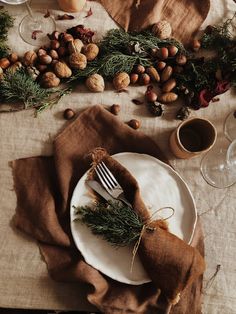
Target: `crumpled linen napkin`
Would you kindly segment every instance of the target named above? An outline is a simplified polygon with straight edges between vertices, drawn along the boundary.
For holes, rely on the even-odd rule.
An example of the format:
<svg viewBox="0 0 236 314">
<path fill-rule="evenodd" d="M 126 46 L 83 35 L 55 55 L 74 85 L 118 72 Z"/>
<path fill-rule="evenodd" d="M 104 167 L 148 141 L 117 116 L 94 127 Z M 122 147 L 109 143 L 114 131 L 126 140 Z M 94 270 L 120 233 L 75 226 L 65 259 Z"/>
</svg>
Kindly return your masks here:
<svg viewBox="0 0 236 314">
<path fill-rule="evenodd" d="M 114 1 L 106 0 L 99 0 L 110 15 L 119 25 L 127 31 L 139 31 L 147 28 L 148 27 L 161 20 L 166 20 L 171 24 L 173 31 L 173 36 L 185 44 L 189 42 L 192 37 L 196 33 L 208 14 L 210 6 L 210 1 L 208 0 L 164 0 L 125 0 L 127 1 L 119 0 Z"/>
<path fill-rule="evenodd" d="M 147 136 L 130 128 L 106 110 L 100 106 L 93 106 L 83 112 L 62 131 L 55 139 L 53 146 L 53 157 L 33 157 L 17 160 L 12 163 L 15 190 L 17 197 L 17 205 L 14 220 L 16 227 L 30 235 L 37 240 L 42 254 L 47 265 L 49 273 L 53 279 L 60 281 L 86 282 L 90 287 L 87 294 L 88 301 L 93 304 L 104 313 L 175 313 L 201 313 L 201 302 L 202 274 L 183 291 L 179 303 L 170 309 L 170 304 L 153 282 L 137 286 L 128 285 L 117 282 L 107 277 L 86 263 L 74 244 L 70 230 L 70 221 L 69 208 L 71 196 L 78 181 L 84 173 L 90 166 L 91 160 L 88 153 L 97 147 L 104 147 L 110 155 L 124 151 L 143 153 L 149 154 L 166 162 L 167 160 L 156 144 Z M 204 256 L 204 244 L 199 220 L 192 243 L 192 246 L 198 249 L 200 253 Z"/>
</svg>

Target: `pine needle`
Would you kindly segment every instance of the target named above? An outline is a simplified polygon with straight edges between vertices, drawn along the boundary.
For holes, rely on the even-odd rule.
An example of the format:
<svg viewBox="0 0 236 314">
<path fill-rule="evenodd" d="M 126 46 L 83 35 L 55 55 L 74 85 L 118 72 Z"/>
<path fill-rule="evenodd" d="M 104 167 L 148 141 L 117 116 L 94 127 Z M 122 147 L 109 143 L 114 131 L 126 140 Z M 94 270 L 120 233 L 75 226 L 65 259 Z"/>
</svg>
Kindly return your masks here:
<svg viewBox="0 0 236 314">
<path fill-rule="evenodd" d="M 6 57 L 8 55 L 9 49 L 6 42 L 7 40 L 8 31 L 13 25 L 14 19 L 7 13 L 9 12 L 0 9 L 0 58 Z"/>
</svg>

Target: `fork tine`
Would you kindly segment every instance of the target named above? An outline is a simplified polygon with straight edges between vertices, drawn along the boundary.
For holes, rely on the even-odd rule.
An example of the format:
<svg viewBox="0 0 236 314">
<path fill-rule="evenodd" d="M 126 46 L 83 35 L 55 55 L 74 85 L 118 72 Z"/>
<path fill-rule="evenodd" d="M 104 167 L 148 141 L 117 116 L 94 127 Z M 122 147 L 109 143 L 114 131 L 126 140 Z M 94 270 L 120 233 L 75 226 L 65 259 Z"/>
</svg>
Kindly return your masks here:
<svg viewBox="0 0 236 314">
<path fill-rule="evenodd" d="M 102 165 L 104 170 L 106 171 L 110 178 L 113 182 L 115 185 L 119 185 L 119 184 L 114 176 L 109 169 L 105 164 L 104 162 L 101 162 L 101 166 Z"/>
<path fill-rule="evenodd" d="M 111 190 L 112 188 L 112 187 L 107 179 L 104 175 L 102 171 L 101 170 L 98 165 L 95 167 L 95 171 L 99 178 L 99 179 L 104 187 L 108 190 Z"/>
<path fill-rule="evenodd" d="M 109 175 L 106 170 L 101 164 L 100 162 L 97 166 L 99 168 L 100 172 L 100 175 L 102 172 L 103 176 L 109 184 L 112 189 L 115 188 L 116 185 L 114 183 L 111 179 Z"/>
</svg>

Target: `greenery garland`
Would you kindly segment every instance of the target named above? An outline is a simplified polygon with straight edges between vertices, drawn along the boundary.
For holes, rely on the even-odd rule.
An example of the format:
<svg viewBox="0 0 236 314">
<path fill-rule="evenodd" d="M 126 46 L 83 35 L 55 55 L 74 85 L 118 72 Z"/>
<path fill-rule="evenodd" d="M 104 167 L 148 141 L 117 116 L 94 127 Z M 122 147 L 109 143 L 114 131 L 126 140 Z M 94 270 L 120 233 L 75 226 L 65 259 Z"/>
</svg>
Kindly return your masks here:
<svg viewBox="0 0 236 314">
<path fill-rule="evenodd" d="M 8 55 L 9 49 L 6 42 L 7 40 L 8 31 L 13 25 L 14 19 L 5 11 L 0 7 L 0 58 L 6 57 Z"/>
</svg>

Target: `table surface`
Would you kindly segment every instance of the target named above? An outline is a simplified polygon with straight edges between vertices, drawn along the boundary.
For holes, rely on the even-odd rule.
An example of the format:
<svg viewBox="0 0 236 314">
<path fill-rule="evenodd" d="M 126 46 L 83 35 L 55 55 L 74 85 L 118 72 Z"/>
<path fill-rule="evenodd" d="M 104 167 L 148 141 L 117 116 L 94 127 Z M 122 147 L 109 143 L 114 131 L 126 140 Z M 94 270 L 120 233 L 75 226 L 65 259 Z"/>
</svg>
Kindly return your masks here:
<svg viewBox="0 0 236 314">
<path fill-rule="evenodd" d="M 32 239 L 13 229 L 11 225 L 11 219 L 14 213 L 16 204 L 16 198 L 13 188 L 13 181 L 9 161 L 19 158 L 40 155 L 52 155 L 52 140 L 65 123 L 62 112 L 69 107 L 77 111 L 96 104 L 102 104 L 108 106 L 114 103 L 120 104 L 122 109 L 119 118 L 124 121 L 135 118 L 142 121 L 141 131 L 153 138 L 167 154 L 172 164 L 188 184 L 195 198 L 198 212 L 201 217 L 204 229 L 207 267 L 204 278 L 203 314 L 219 313 L 230 314 L 236 313 L 236 212 L 235 208 L 236 192 L 236 185 L 226 189 L 217 189 L 210 186 L 205 182 L 200 173 L 199 168 L 202 156 L 188 160 L 179 160 L 174 158 L 168 147 L 168 138 L 171 132 L 180 122 L 174 119 L 177 107 L 173 105 L 166 106 L 165 115 L 160 118 L 151 117 L 145 106 L 136 106 L 131 102 L 131 98 L 137 98 L 143 95 L 145 87 L 129 87 L 129 93 L 116 93 L 111 89 L 99 94 L 88 93 L 84 86 L 78 86 L 72 94 L 65 97 L 55 107 L 40 114 L 38 118 L 34 118 L 34 112 L 30 110 L 16 113 L 8 113 L 0 114 L 0 197 L 1 201 L 0 216 L 0 307 L 67 310 L 95 310 L 92 306 L 87 303 L 85 295 L 86 291 L 85 286 L 78 284 L 58 283 L 49 278 L 45 264 L 42 260 L 36 243 Z M 106 31 L 117 26 L 99 3 L 89 1 L 81 13 L 74 14 L 77 19 L 69 21 L 57 21 L 57 30 L 62 31 L 71 26 L 82 24 L 96 30 L 96 40 L 106 33 Z M 216 127 L 218 132 L 218 144 L 225 146 L 229 144 L 223 133 L 223 127 L 224 119 L 231 110 L 236 109 L 235 96 L 231 90 L 219 97 L 220 101 L 212 104 L 207 108 L 192 112 L 192 116 L 202 117 L 210 119 Z M 33 47 L 22 41 L 18 33 L 18 24 L 27 13 L 25 5 L 14 6 L 6 5 L 6 9 L 15 17 L 15 25 L 9 34 L 9 46 L 20 55 Z M 233 0 L 212 0 L 211 10 L 203 25 L 214 24 L 232 16 L 236 6 Z M 43 10 L 49 9 L 52 14 L 63 14 L 59 11 L 56 1 L 36 1 L 32 0 L 32 9 Z M 91 6 L 94 14 L 88 18 L 83 18 Z M 221 265 L 218 273 L 214 279 L 210 280 L 216 271 L 217 265 Z"/>
</svg>

